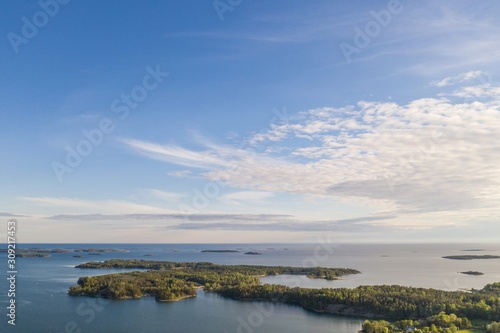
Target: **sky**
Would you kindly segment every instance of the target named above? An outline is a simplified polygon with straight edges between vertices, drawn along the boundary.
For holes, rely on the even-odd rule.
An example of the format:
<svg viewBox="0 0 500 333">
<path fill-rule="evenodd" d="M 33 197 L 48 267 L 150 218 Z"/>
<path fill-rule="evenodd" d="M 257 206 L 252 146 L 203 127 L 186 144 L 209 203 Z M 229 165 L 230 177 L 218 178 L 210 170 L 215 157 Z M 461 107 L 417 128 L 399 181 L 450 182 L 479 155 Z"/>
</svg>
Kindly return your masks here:
<svg viewBox="0 0 500 333">
<path fill-rule="evenodd" d="M 0 233 L 6 238 L 8 221 L 16 218 L 18 242 L 141 243 L 200 243 L 313 242 L 325 237 L 337 242 L 495 242 L 500 232 L 500 26 L 500 4 L 496 1 L 309 1 L 217 0 L 169 1 L 28 0 L 0 2 L 0 73 L 0 148 L 3 158 L 0 168 L 0 218 L 6 222 Z"/>
</svg>

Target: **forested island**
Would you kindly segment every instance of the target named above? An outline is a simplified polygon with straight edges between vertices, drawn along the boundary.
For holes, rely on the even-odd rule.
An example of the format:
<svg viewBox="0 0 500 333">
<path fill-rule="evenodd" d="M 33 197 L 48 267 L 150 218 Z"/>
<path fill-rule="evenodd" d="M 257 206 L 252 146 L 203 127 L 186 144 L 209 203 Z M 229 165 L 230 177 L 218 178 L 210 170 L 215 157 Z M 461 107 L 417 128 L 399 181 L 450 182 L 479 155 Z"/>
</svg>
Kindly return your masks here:
<svg viewBox="0 0 500 333">
<path fill-rule="evenodd" d="M 328 288 L 316 289 L 260 284 L 259 276 L 282 274 L 302 274 L 311 277 L 337 279 L 344 275 L 360 273 L 356 270 L 345 268 L 299 267 L 236 265 L 221 265 L 204 262 L 177 262 L 134 260 L 110 260 L 103 262 L 91 262 L 76 266 L 80 268 L 130 268 L 147 269 L 151 271 L 113 274 L 80 278 L 77 285 L 70 288 L 69 293 L 73 295 L 84 295 L 115 298 L 138 298 L 144 296 L 153 296 L 159 301 L 173 301 L 196 295 L 195 288 L 204 287 L 205 292 L 211 292 L 234 299 L 251 301 L 255 300 L 295 304 L 312 311 L 337 314 L 362 316 L 368 318 L 391 320 L 407 320 L 406 324 L 415 326 L 415 332 L 433 332 L 430 317 L 447 315 L 456 328 L 467 328 L 469 319 L 488 321 L 500 321 L 500 282 L 489 284 L 482 289 L 468 292 L 406 287 L 394 285 L 362 286 L 355 288 Z M 372 330 L 374 326 L 386 327 L 382 320 L 367 323 L 365 332 L 395 332 L 397 327 L 391 324 L 390 328 Z M 444 331 L 442 327 L 435 332 Z"/>
<path fill-rule="evenodd" d="M 179 262 L 132 260 L 119 260 L 115 259 L 102 262 L 91 262 L 75 266 L 79 268 L 127 268 L 150 269 L 150 271 L 113 274 L 90 277 L 81 277 L 78 281 L 78 285 L 70 288 L 69 293 L 73 295 L 81 295 L 96 296 L 120 299 L 133 298 L 139 298 L 145 296 L 153 296 L 159 301 L 173 301 L 188 297 L 196 296 L 195 287 L 204 287 L 206 291 L 218 292 L 229 286 L 257 286 L 260 282 L 258 277 L 270 275 L 287 274 L 306 275 L 311 278 L 322 278 L 332 280 L 344 275 L 361 273 L 357 270 L 340 268 L 322 268 L 318 267 L 310 268 L 279 266 L 235 265 L 221 265 L 204 262 Z"/>
<path fill-rule="evenodd" d="M 198 284 L 186 278 L 182 278 L 177 275 L 166 274 L 166 271 L 151 271 L 147 272 L 137 272 L 113 274 L 90 277 L 82 277 L 78 279 L 78 285 L 70 287 L 69 294 L 74 296 L 83 295 L 117 299 L 138 298 L 145 296 L 154 296 L 157 301 L 176 301 L 184 298 L 196 296 L 195 288 Z"/>
</svg>

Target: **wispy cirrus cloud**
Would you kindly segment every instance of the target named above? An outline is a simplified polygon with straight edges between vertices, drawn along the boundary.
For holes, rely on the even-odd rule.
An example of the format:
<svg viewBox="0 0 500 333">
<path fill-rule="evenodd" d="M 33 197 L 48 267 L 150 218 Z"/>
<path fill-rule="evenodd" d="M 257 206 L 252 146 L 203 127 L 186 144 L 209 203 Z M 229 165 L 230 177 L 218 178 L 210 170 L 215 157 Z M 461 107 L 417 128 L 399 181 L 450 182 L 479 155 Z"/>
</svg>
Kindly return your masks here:
<svg viewBox="0 0 500 333">
<path fill-rule="evenodd" d="M 144 220 L 158 220 L 179 222 L 179 221 L 202 222 L 224 221 L 225 222 L 244 221 L 263 222 L 267 221 L 286 220 L 292 219 L 292 215 L 274 214 L 226 214 L 222 213 L 202 214 L 191 214 L 170 213 L 166 214 L 82 214 L 78 215 L 76 214 L 54 215 L 47 218 L 58 220 L 94 221 L 103 220 L 135 220 L 139 221 Z"/>
<path fill-rule="evenodd" d="M 364 63 L 379 63 L 392 73 L 431 77 L 437 74 L 445 76 L 451 73 L 471 71 L 472 68 L 494 68 L 499 65 L 500 48 L 496 37 L 500 32 L 500 27 L 497 20 L 493 19 L 491 13 L 498 13 L 499 8 L 488 3 L 483 3 L 472 7 L 466 2 L 459 2 L 439 1 L 420 6 L 410 2 L 402 2 L 403 10 L 379 35 L 371 39 L 371 44 L 363 50 L 353 61 Z M 444 79 L 433 83 L 443 87 L 464 78 L 454 78 L 450 75 L 450 80 Z M 402 56 L 409 61 L 401 61 Z"/>
<path fill-rule="evenodd" d="M 171 163 L 189 167 L 204 168 L 212 168 L 216 166 L 223 166 L 228 162 L 223 158 L 228 156 L 222 148 L 212 151 L 208 150 L 204 151 L 194 151 L 170 144 L 163 145 L 139 140 L 128 139 L 124 139 L 121 141 L 131 148 L 136 152 L 151 158 Z"/>
<path fill-rule="evenodd" d="M 347 219 L 316 221 L 305 221 L 299 220 L 290 215 L 270 214 L 120 214 L 116 215 L 96 214 L 89 214 L 85 215 L 58 215 L 47 217 L 47 219 L 57 221 L 80 221 L 84 222 L 117 221 L 128 222 L 122 227 L 131 228 L 149 228 L 175 230 L 212 230 L 247 231 L 287 231 L 291 232 L 308 231 L 369 231 L 378 228 L 395 228 L 389 224 L 384 225 L 383 221 L 393 220 L 395 216 L 388 215 L 382 216 L 371 216 Z M 132 224 L 128 223 L 133 221 L 156 222 L 160 221 L 164 223 L 163 227 L 156 223 L 151 226 Z"/>
<path fill-rule="evenodd" d="M 87 212 L 91 211 L 101 213 L 123 213 L 127 212 L 134 213 L 169 213 L 172 211 L 164 208 L 141 204 L 130 201 L 118 200 L 86 200 L 75 198 L 38 197 L 20 197 L 19 199 L 37 206 L 48 208 L 55 211 L 67 210 L 74 212 Z"/>
<path fill-rule="evenodd" d="M 281 8 L 279 13 L 270 14 L 268 10 L 268 5 L 254 3 L 255 9 L 254 14 L 247 17 L 243 23 L 235 29 L 217 29 L 198 31 L 165 32 L 164 37 L 169 39 L 180 38 L 198 38 L 251 43 L 277 44 L 298 43 L 306 43 L 323 40 L 330 40 L 338 36 L 351 27 L 351 20 L 356 19 L 361 19 L 365 13 L 353 12 L 343 16 L 338 16 L 339 9 L 343 7 L 340 3 L 311 3 L 305 8 L 298 9 L 293 7 Z M 331 17 L 337 13 L 337 17 L 334 21 Z M 294 21 L 293 25 L 287 24 Z"/>
<path fill-rule="evenodd" d="M 392 219 L 393 217 L 384 216 L 379 218 L 368 217 L 364 219 L 358 219 L 331 221 L 323 221 L 319 222 L 315 221 L 300 222 L 286 221 L 259 223 L 248 223 L 244 222 L 230 223 L 219 222 L 203 223 L 183 223 L 169 227 L 168 229 L 183 230 L 222 230 L 245 231 L 270 231 L 293 232 L 363 232 L 378 231 L 397 228 L 389 225 L 385 226 L 379 225 L 374 221 Z M 420 225 L 420 229 L 426 228 Z"/>
<path fill-rule="evenodd" d="M 228 145 L 223 145 L 217 144 L 205 139 L 200 139 L 198 142 L 201 148 L 200 150 L 193 150 L 170 144 L 160 144 L 134 139 L 121 139 L 120 141 L 126 145 L 129 149 L 138 154 L 157 160 L 193 168 L 209 170 L 219 170 L 222 168 L 236 169 L 241 165 L 246 165 L 251 164 L 256 166 L 260 163 L 275 163 L 279 165 L 285 166 L 287 162 L 278 160 L 267 156 L 256 154 L 255 151 L 242 149 Z M 184 171 L 182 175 L 187 174 Z M 178 174 L 173 175 L 178 176 Z"/>
<path fill-rule="evenodd" d="M 28 215 L 21 215 L 15 214 L 4 212 L 0 212 L 0 216 L 5 217 L 25 217 Z"/>
<path fill-rule="evenodd" d="M 180 170 L 178 171 L 172 171 L 167 173 L 167 175 L 176 177 L 181 178 L 193 178 L 192 171 L 188 170 Z"/>
</svg>

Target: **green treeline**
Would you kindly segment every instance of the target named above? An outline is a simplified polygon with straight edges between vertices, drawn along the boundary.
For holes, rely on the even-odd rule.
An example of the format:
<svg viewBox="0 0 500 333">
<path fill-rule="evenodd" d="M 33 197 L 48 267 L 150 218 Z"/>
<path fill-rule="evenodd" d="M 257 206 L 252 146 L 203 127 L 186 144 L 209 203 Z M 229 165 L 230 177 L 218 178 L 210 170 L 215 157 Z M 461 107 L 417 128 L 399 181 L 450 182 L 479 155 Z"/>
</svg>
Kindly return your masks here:
<svg viewBox="0 0 500 333">
<path fill-rule="evenodd" d="M 320 289 L 294 288 L 277 285 L 262 285 L 252 286 L 240 285 L 232 286 L 228 285 L 222 286 L 214 291 L 224 296 L 240 299 L 258 299 L 297 304 L 315 311 L 383 318 L 424 318 L 444 312 L 449 314 L 454 313 L 461 316 L 477 319 L 496 320 L 500 319 L 500 283 L 489 284 L 481 290 L 468 293 L 459 291 L 455 292 L 431 289 L 406 287 L 394 285 L 372 286 L 362 286 L 355 288 L 324 288 Z"/>
<path fill-rule="evenodd" d="M 500 333 L 500 322 L 495 322 L 495 321 L 490 324 L 486 325 L 486 332 L 489 333 Z"/>
<path fill-rule="evenodd" d="M 461 318 L 453 314 L 448 315 L 443 312 L 439 313 L 439 314 L 425 318 L 426 319 L 414 320 L 410 319 L 398 321 L 392 324 L 384 320 L 374 321 L 366 320 L 362 326 L 362 331 L 365 333 L 388 333 L 405 332 L 410 331 L 416 333 L 454 333 L 458 331 L 472 328 L 471 322 L 465 317 Z"/>
<path fill-rule="evenodd" d="M 424 333 L 454 333 L 463 330 L 467 330 L 466 332 L 478 332 L 478 327 L 474 330 L 468 330 L 474 326 L 470 322 L 466 317 L 460 318 L 453 314 L 448 315 L 442 312 L 440 314 L 426 318 L 427 319 L 413 320 L 409 319 L 405 320 L 401 320 L 391 324 L 387 321 L 383 320 L 379 320 L 373 321 L 365 320 L 362 326 L 362 333 L 397 333 L 401 332 Z M 500 322 L 494 321 L 483 326 L 483 329 L 479 328 L 480 332 L 484 331 L 487 333 L 500 333 Z"/>
</svg>

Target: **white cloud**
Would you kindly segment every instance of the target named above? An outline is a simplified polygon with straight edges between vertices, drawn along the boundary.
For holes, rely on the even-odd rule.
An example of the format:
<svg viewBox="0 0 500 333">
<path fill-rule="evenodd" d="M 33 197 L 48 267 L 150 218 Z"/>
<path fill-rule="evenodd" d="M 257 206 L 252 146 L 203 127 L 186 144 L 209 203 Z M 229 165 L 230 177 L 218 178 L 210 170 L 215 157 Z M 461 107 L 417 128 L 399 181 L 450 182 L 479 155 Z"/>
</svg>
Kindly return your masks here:
<svg viewBox="0 0 500 333">
<path fill-rule="evenodd" d="M 149 195 L 167 202 L 177 202 L 186 197 L 188 195 L 181 193 L 164 191 L 156 189 L 148 189 L 144 191 Z"/>
<path fill-rule="evenodd" d="M 192 176 L 192 172 L 189 170 L 181 170 L 179 171 L 172 171 L 167 173 L 167 175 L 180 178 L 191 178 Z"/>
<path fill-rule="evenodd" d="M 449 215 L 439 215 L 445 212 L 457 213 L 462 219 L 454 219 L 454 224 L 470 220 L 471 214 L 478 214 L 486 218 L 499 215 L 500 210 L 497 203 L 500 196 L 500 158 L 498 130 L 500 126 L 499 96 L 490 89 L 486 100 L 456 103 L 446 98 L 424 98 L 415 100 L 403 105 L 392 102 L 360 102 L 355 106 L 340 108 L 325 107 L 302 112 L 288 119 L 286 123 L 272 126 L 268 132 L 258 134 L 250 140 L 268 148 L 264 151 L 291 151 L 286 157 L 282 154 L 245 152 L 231 147 L 204 143 L 205 150 L 198 152 L 177 149 L 184 156 L 204 157 L 210 152 L 215 162 L 206 163 L 208 171 L 204 177 L 217 181 L 224 181 L 231 186 L 252 191 L 242 193 L 260 193 L 253 191 L 280 192 L 331 197 L 340 200 L 349 200 L 400 216 L 396 223 L 420 224 L 430 218 L 433 224 L 445 225 Z M 166 161 L 185 164 L 177 158 L 170 158 Z M 484 87 L 476 86 L 479 91 L 484 91 Z M 144 147 L 155 144 L 144 143 Z"/>
<path fill-rule="evenodd" d="M 464 87 L 450 94 L 443 94 L 444 97 L 446 95 L 458 97 L 471 100 L 471 99 L 490 98 L 496 98 L 500 97 L 500 87 L 496 87 L 489 84 L 481 84 L 483 85 L 470 86 Z"/>
<path fill-rule="evenodd" d="M 456 76 L 447 77 L 443 79 L 436 81 L 432 82 L 431 84 L 437 87 L 442 87 L 468 82 L 475 80 L 479 78 L 483 78 L 483 79 L 489 76 L 489 74 L 479 70 L 475 70 L 477 71 L 468 71 L 470 72 L 460 74 Z"/>
</svg>

